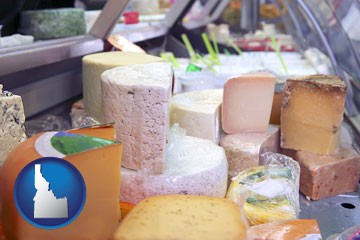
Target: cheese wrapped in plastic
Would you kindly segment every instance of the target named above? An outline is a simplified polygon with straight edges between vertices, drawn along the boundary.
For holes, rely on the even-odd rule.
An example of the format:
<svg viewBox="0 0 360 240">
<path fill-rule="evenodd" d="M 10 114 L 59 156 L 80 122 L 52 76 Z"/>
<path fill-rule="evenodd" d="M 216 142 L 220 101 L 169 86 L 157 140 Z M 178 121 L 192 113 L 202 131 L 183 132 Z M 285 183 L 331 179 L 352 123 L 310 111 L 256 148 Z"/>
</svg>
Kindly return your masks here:
<svg viewBox="0 0 360 240">
<path fill-rule="evenodd" d="M 291 158 L 284 155 L 268 152 L 261 155 L 260 160 L 261 166 L 250 168 L 239 173 L 236 177 L 232 178 L 232 182 L 226 196 L 227 198 L 231 199 L 243 207 L 246 215 L 251 225 L 256 225 L 274 221 L 295 219 L 299 212 L 299 182 L 300 168 L 298 163 Z"/>
</svg>

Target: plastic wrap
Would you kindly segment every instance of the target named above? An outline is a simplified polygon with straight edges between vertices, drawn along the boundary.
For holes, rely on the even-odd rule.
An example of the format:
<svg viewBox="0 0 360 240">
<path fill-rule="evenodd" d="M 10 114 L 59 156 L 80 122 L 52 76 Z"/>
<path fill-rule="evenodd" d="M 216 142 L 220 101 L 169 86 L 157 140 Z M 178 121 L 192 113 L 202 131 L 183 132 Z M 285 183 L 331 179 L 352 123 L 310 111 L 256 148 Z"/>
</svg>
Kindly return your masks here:
<svg viewBox="0 0 360 240">
<path fill-rule="evenodd" d="M 172 129 L 167 147 L 164 173 L 156 175 L 148 174 L 143 171 L 136 171 L 122 168 L 121 175 L 121 201 L 129 202 L 135 204 L 147 197 L 156 195 L 173 194 L 181 194 L 202 195 L 218 197 L 224 197 L 227 189 L 228 167 L 224 150 L 210 141 L 189 136 L 185 136 L 184 130 L 175 125 Z"/>
<path fill-rule="evenodd" d="M 326 240 L 359 240 L 360 238 L 360 225 L 356 225 L 352 227 L 347 229 L 343 232 L 339 234 L 334 234 L 328 237 Z"/>
<path fill-rule="evenodd" d="M 227 198 L 231 199 L 244 208 L 244 211 L 251 225 L 256 225 L 274 221 L 296 219 L 299 212 L 299 184 L 300 168 L 298 163 L 291 158 L 280 154 L 267 152 L 261 155 L 260 160 L 261 166 L 253 167 L 240 172 L 237 176 L 233 178 L 229 190 L 227 194 Z"/>
</svg>

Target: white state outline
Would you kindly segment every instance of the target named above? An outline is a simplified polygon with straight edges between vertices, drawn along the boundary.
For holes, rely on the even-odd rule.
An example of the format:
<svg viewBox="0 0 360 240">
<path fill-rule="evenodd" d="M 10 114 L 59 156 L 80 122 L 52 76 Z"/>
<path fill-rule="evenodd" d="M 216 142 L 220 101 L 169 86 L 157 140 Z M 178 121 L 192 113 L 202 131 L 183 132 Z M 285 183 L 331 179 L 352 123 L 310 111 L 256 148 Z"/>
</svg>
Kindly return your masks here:
<svg viewBox="0 0 360 240">
<path fill-rule="evenodd" d="M 53 131 L 52 132 L 48 132 L 44 133 L 35 140 L 35 142 L 34 147 L 35 145 L 35 150 L 43 157 L 55 157 L 62 158 L 66 156 L 66 155 L 63 154 L 55 149 L 51 144 L 51 139 L 54 135 L 58 133 L 59 132 Z"/>
</svg>

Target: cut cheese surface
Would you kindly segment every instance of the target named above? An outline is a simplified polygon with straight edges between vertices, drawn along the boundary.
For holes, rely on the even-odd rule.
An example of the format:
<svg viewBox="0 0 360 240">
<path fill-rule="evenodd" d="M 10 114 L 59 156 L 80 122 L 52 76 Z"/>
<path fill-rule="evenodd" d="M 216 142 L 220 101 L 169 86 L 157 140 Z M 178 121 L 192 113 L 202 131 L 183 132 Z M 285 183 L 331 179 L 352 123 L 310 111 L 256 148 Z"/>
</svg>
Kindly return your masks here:
<svg viewBox="0 0 360 240">
<path fill-rule="evenodd" d="M 300 185 L 300 191 L 312 199 L 316 200 L 348 192 L 356 191 L 359 179 L 360 179 L 360 156 L 350 145 L 345 147 L 340 147 L 340 150 L 336 154 L 330 155 L 319 155 L 303 151 L 299 151 L 295 154 L 295 158 L 299 163 L 301 168 Z"/>
<path fill-rule="evenodd" d="M 340 131 L 343 118 L 346 86 L 344 82 L 339 78 L 334 76 L 315 75 L 303 78 L 287 80 L 285 87 L 281 113 L 281 147 L 298 150 L 302 150 L 319 154 L 334 154 L 338 149 L 339 145 Z"/>
<path fill-rule="evenodd" d="M 224 87 L 224 94 L 222 110 L 222 127 L 225 132 L 231 134 L 231 133 L 248 132 L 264 132 L 268 128 L 274 92 L 276 77 L 268 73 L 262 72 L 257 72 L 259 73 L 246 74 L 231 78 L 226 81 Z"/>
<path fill-rule="evenodd" d="M 226 199 L 201 196 L 183 195 L 168 195 L 166 196 L 159 196 L 148 198 L 137 204 L 122 222 L 116 231 L 113 238 L 115 240 L 135 239 L 150 240 L 167 240 L 172 239 L 195 240 L 205 239 L 212 240 L 233 240 L 246 239 L 247 223 L 240 208 L 232 202 Z"/>
<path fill-rule="evenodd" d="M 309 239 L 318 240 L 322 239 L 318 223 L 315 219 L 296 219 L 294 220 L 288 220 L 268 223 L 250 227 L 247 232 L 247 239 L 250 240 L 294 240 Z M 307 237 L 313 237 L 311 238 L 305 238 Z"/>
<path fill-rule="evenodd" d="M 24 125 L 25 121 L 24 109 L 22 100 L 21 96 L 15 95 L 12 93 L 2 90 L 2 86 L 0 83 L 0 127 L 1 125 L 0 134 L 0 167 L 2 166 L 8 155 L 18 144 L 26 140 L 25 129 Z"/>
<path fill-rule="evenodd" d="M 116 143 L 103 147 L 88 150 L 78 153 L 65 156 L 63 159 L 74 165 L 80 172 L 85 182 L 86 188 L 86 201 L 82 211 L 79 215 L 73 222 L 66 226 L 58 229 L 50 230 L 41 229 L 30 224 L 22 217 L 16 208 L 14 202 L 14 184 L 17 176 L 24 167 L 29 163 L 41 157 L 35 148 L 35 142 L 42 134 L 38 134 L 22 143 L 13 151 L 10 154 L 0 171 L 0 196 L 1 212 L 0 216 L 6 238 L 14 240 L 70 239 L 71 240 L 101 240 L 110 238 L 117 226 L 120 220 L 119 198 L 120 190 L 120 175 L 121 153 L 122 147 L 120 143 Z M 80 132 L 84 134 L 90 133 L 89 136 L 100 137 L 104 136 L 108 139 L 111 139 L 111 129 L 104 128 L 106 132 L 102 133 L 100 128 L 93 132 L 92 129 L 82 129 Z M 76 130 L 70 131 L 76 134 Z"/>
<path fill-rule="evenodd" d="M 219 145 L 221 125 L 220 117 L 221 113 L 221 105 L 223 97 L 223 90 L 219 89 L 211 90 L 196 91 L 178 94 L 172 97 L 171 102 L 170 125 L 177 123 L 186 130 L 187 135 L 210 140 Z"/>
<path fill-rule="evenodd" d="M 220 145 L 224 148 L 229 165 L 229 175 L 233 177 L 240 173 L 242 171 L 248 168 L 255 167 L 259 165 L 260 155 L 266 152 L 279 152 L 279 145 L 280 131 L 279 127 L 271 124 L 266 132 L 245 133 L 229 134 L 224 134 L 221 139 Z"/>
<path fill-rule="evenodd" d="M 273 99 L 272 108 L 270 118 L 270 124 L 280 125 L 281 114 L 281 110 L 282 102 L 284 95 L 284 83 L 277 83 L 275 86 L 274 98 Z"/>
<path fill-rule="evenodd" d="M 107 52 L 92 54 L 86 56 L 82 59 L 83 67 L 83 95 L 86 113 L 97 121 L 99 122 L 103 122 L 103 117 L 101 97 L 101 74 L 106 70 L 120 66 L 125 66 L 137 64 L 141 64 L 157 62 L 161 62 L 165 61 L 161 58 L 141 53 L 129 52 L 122 52 L 117 51 L 113 52 Z"/>
<path fill-rule="evenodd" d="M 124 148 L 122 162 L 122 166 L 135 170 L 142 170 L 151 173 L 161 173 L 164 168 L 166 137 L 167 131 L 169 127 L 169 115 L 172 80 L 173 73 L 171 64 L 167 63 L 151 63 L 147 64 L 120 67 L 105 71 L 102 75 L 102 86 L 103 92 L 102 99 L 105 122 L 115 122 L 117 139 L 124 144 Z"/>
<path fill-rule="evenodd" d="M 165 164 L 165 168 L 162 174 L 147 174 L 141 171 L 135 171 L 122 168 L 121 193 L 121 201 L 129 202 L 135 204 L 147 197 L 156 195 L 173 194 L 183 194 L 204 195 L 218 197 L 224 197 L 227 189 L 228 171 L 228 166 L 224 150 L 209 140 L 202 139 L 188 136 L 178 136 L 173 146 L 168 146 Z"/>
</svg>

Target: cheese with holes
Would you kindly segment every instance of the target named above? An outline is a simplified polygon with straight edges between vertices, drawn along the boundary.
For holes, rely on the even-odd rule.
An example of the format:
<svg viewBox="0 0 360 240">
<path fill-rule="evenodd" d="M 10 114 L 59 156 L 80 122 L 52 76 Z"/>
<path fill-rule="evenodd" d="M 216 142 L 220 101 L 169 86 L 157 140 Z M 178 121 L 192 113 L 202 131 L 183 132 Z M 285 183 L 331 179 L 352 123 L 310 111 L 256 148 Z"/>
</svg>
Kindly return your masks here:
<svg viewBox="0 0 360 240">
<path fill-rule="evenodd" d="M 166 196 L 159 196 L 148 198 L 137 204 L 122 222 L 116 231 L 113 238 L 115 240 L 135 239 L 150 240 L 162 240 L 177 239 L 198 240 L 202 239 L 213 240 L 233 240 L 246 239 L 247 223 L 240 208 L 232 202 L 226 199 L 201 196 L 183 195 L 168 195 Z"/>
<path fill-rule="evenodd" d="M 334 76 L 318 75 L 314 75 L 296 79 L 288 79 L 285 85 L 284 96 L 281 115 L 281 147 L 298 150 L 302 150 L 319 154 L 333 154 L 338 150 L 340 138 L 340 131 L 343 118 L 345 100 L 346 84 L 339 78 Z"/>
<path fill-rule="evenodd" d="M 26 140 L 25 129 L 24 125 L 25 119 L 23 104 L 21 96 L 16 95 L 10 92 L 2 90 L 2 86 L 0 83 L 0 104 L 1 102 L 0 111 L 0 117 L 1 115 L 0 123 L 1 127 L 0 134 L 0 167 L 2 166 L 8 155 L 18 144 Z"/>
<path fill-rule="evenodd" d="M 124 66 L 138 64 L 142 64 L 156 62 L 161 62 L 164 60 L 161 58 L 141 53 L 127 52 L 122 52 L 116 51 L 114 52 L 106 52 L 91 54 L 83 57 L 82 61 L 83 71 L 83 96 L 85 107 L 86 113 L 97 121 L 99 122 L 103 122 L 102 100 L 101 95 L 101 74 L 106 70 L 120 66 Z"/>
<path fill-rule="evenodd" d="M 260 155 L 266 152 L 279 152 L 279 145 L 280 131 L 279 127 L 274 125 L 270 125 L 267 132 L 244 133 L 230 134 L 224 134 L 221 139 L 220 144 L 224 149 L 225 151 L 229 166 L 229 175 L 233 177 L 242 171 L 248 168 L 254 167 L 259 165 Z"/>
<path fill-rule="evenodd" d="M 305 195 L 314 200 L 320 199 L 333 196 L 344 193 L 356 191 L 360 177 L 360 155 L 350 146 L 342 146 L 338 152 L 332 155 L 318 155 L 313 153 L 302 151 L 296 151 L 295 158 L 299 163 L 301 168 L 300 185 L 300 191 Z"/>
<path fill-rule="evenodd" d="M 0 199 L 1 209 L 0 216 L 4 232 L 7 239 L 18 240 L 33 239 L 42 240 L 54 239 L 85 240 L 98 240 L 109 239 L 117 227 L 120 220 L 119 195 L 120 193 L 120 169 L 122 144 L 111 140 L 115 133 L 114 129 L 110 127 L 102 127 L 100 128 L 75 130 L 65 133 L 61 133 L 51 132 L 39 134 L 27 140 L 19 145 L 15 150 L 11 152 L 2 168 L 0 170 Z M 53 153 L 74 165 L 80 172 L 85 182 L 86 188 L 86 202 L 80 214 L 68 225 L 59 229 L 48 230 L 36 227 L 27 222 L 20 214 L 14 203 L 14 186 L 16 178 L 22 169 L 29 163 L 43 156 L 49 156 L 49 149 L 53 149 Z M 63 141 L 61 150 L 53 144 L 49 144 L 50 140 L 46 137 L 48 135 L 57 136 L 56 141 Z M 72 154 L 74 147 L 74 142 L 79 144 L 78 146 L 81 150 L 76 153 Z M 70 135 L 66 140 L 61 140 L 61 134 Z M 92 141 L 92 145 L 88 144 Z"/>
<path fill-rule="evenodd" d="M 102 99 L 104 116 L 105 122 L 115 122 L 116 131 L 118 140 L 124 144 L 124 148 L 122 160 L 123 167 L 135 170 L 142 170 L 151 173 L 162 173 L 164 169 L 166 138 L 167 131 L 169 127 L 170 103 L 173 72 L 172 67 L 170 63 L 151 63 L 138 65 L 120 67 L 105 71 L 102 75 Z"/>
<path fill-rule="evenodd" d="M 207 90 L 182 93 L 173 96 L 171 103 L 171 109 L 170 124 L 178 123 L 180 127 L 185 128 L 187 135 L 210 140 L 219 145 L 221 126 L 220 118 L 221 110 L 221 106 L 223 95 L 223 90 L 219 89 L 215 89 L 213 90 Z"/>
<path fill-rule="evenodd" d="M 322 239 L 319 226 L 316 219 L 296 219 L 294 220 L 289 220 L 272 222 L 260 225 L 250 227 L 247 232 L 247 239 L 250 240 L 304 240 L 306 239 L 313 240 L 320 240 Z"/>
<path fill-rule="evenodd" d="M 122 168 L 121 193 L 120 200 L 136 204 L 144 198 L 156 195 L 175 194 L 181 194 L 204 195 L 218 197 L 224 197 L 227 189 L 228 171 L 228 165 L 224 150 L 209 140 L 202 139 L 189 136 L 176 135 L 174 142 L 170 142 L 167 147 L 165 166 L 163 173 L 154 175 L 145 173 L 142 171 L 135 171 Z"/>
<path fill-rule="evenodd" d="M 222 110 L 222 127 L 225 132 L 231 134 L 231 133 L 248 132 L 263 132 L 267 130 L 269 123 L 270 116 L 274 92 L 276 77 L 271 74 L 263 72 L 256 73 L 246 74 L 231 78 L 226 81 L 224 85 L 224 94 Z"/>
</svg>

